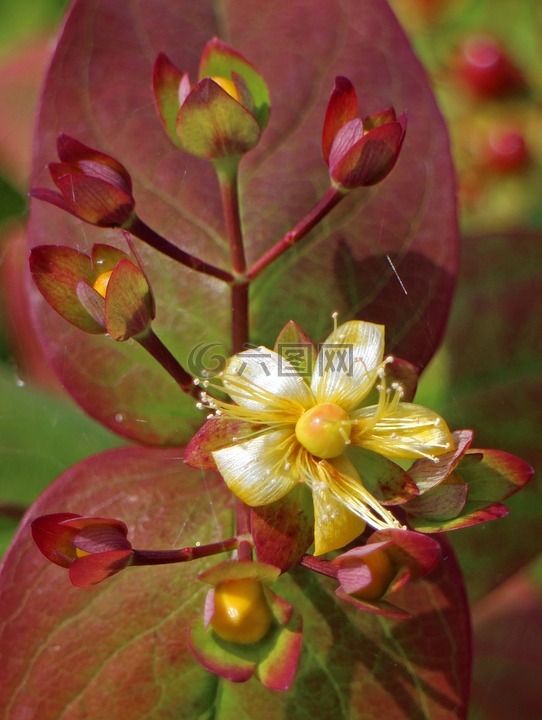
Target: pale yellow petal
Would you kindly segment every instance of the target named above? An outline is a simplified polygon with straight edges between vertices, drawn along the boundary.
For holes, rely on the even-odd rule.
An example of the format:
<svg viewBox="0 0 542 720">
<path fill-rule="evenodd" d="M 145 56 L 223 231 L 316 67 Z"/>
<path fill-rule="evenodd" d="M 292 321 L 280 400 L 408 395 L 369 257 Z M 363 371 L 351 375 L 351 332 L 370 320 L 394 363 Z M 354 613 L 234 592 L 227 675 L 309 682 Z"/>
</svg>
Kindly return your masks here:
<svg viewBox="0 0 542 720">
<path fill-rule="evenodd" d="M 263 347 L 258 347 L 239 353 L 228 360 L 221 377 L 225 389 L 236 404 L 252 410 L 281 411 L 287 412 L 290 407 L 297 407 L 301 410 L 314 406 L 314 400 L 307 384 L 288 361 L 273 351 Z"/>
<path fill-rule="evenodd" d="M 256 506 L 269 504 L 281 498 L 294 488 L 300 479 L 294 463 L 290 463 L 288 459 L 296 445 L 295 438 L 291 430 L 281 429 L 256 436 L 247 441 L 214 451 L 213 456 L 218 469 L 231 491 L 247 505 Z"/>
<path fill-rule="evenodd" d="M 365 522 L 355 515 L 326 488 L 323 483 L 313 488 L 313 497 L 315 524 L 315 546 L 314 555 L 320 555 L 343 547 L 360 535 L 365 528 Z"/>
<path fill-rule="evenodd" d="M 334 403 L 346 410 L 350 410 L 358 406 L 371 390 L 377 378 L 377 371 L 383 360 L 384 346 L 384 326 L 361 321 L 350 321 L 339 326 L 320 347 L 311 384 L 311 389 L 318 403 Z"/>
<path fill-rule="evenodd" d="M 353 426 L 350 439 L 353 445 L 357 445 L 389 457 L 404 458 L 418 458 L 423 457 L 431 459 L 451 450 L 454 446 L 452 435 L 444 419 L 434 412 L 422 406 L 409 403 L 398 403 L 389 414 L 383 415 L 374 422 L 379 410 L 378 406 L 369 406 L 356 411 L 353 415 L 358 424 Z"/>
</svg>

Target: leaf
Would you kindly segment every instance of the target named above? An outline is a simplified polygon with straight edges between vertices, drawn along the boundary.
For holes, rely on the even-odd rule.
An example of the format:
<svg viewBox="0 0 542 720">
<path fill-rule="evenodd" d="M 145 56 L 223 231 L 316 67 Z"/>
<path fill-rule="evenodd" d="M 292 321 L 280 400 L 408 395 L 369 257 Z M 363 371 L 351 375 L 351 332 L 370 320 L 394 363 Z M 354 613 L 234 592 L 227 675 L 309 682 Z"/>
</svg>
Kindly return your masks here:
<svg viewBox="0 0 542 720">
<path fill-rule="evenodd" d="M 541 233 L 510 233 L 509 235 L 472 237 L 465 242 L 461 281 L 442 360 L 447 369 L 437 410 L 442 413 L 452 427 L 470 427 L 475 431 L 473 447 L 496 448 L 517 455 L 535 468 L 542 467 L 540 432 L 542 425 L 542 318 L 538 309 L 542 298 L 542 272 L 540 262 Z M 470 594 L 473 599 L 480 598 L 540 552 L 540 509 L 542 501 L 542 488 L 536 478 L 506 503 L 511 512 L 505 520 L 453 534 L 452 540 L 466 574 Z M 502 480 L 496 475 L 493 481 L 495 491 L 501 486 Z M 484 572 L 479 571 L 482 557 Z"/>
<path fill-rule="evenodd" d="M 25 714 L 45 720 L 123 720 L 149 720 L 209 718 L 236 720 L 258 716 L 261 720 L 303 720 L 307 717 L 403 720 L 406 716 L 429 720 L 456 720 L 464 718 L 469 667 L 469 624 L 459 571 L 448 548 L 444 564 L 426 580 L 402 589 L 393 598 L 415 617 L 399 623 L 361 613 L 335 597 L 336 582 L 299 568 L 282 576 L 271 588 L 301 612 L 304 627 L 301 666 L 293 688 L 287 693 L 270 693 L 254 680 L 240 686 L 218 679 L 200 666 L 187 648 L 187 625 L 202 612 L 207 585 L 196 580 L 196 573 L 221 561 L 217 558 L 174 566 L 129 568 L 90 590 L 72 589 L 65 569 L 48 564 L 31 541 L 28 523 L 35 515 L 66 510 L 66 497 L 73 512 L 123 519 L 129 527 L 129 539 L 137 547 L 169 548 L 214 541 L 229 531 L 229 498 L 216 475 L 192 470 L 182 463 L 178 449 L 129 448 L 116 449 L 87 459 L 67 471 L 41 497 L 27 515 L 1 571 L 2 601 L 0 632 L 0 651 L 4 660 L 0 699 L 7 720 L 16 720 Z"/>
<path fill-rule="evenodd" d="M 305 241 L 257 278 L 251 289 L 252 342 L 271 346 L 281 327 L 292 318 L 317 342 L 328 335 L 334 310 L 345 320 L 353 316 L 387 325 L 388 350 L 422 367 L 438 345 L 447 314 L 455 271 L 456 233 L 454 189 L 446 133 L 425 75 L 384 0 L 325 0 L 310 14 L 302 0 L 278 0 L 270 13 L 244 0 L 222 3 L 219 23 L 212 3 L 169 0 L 152 3 L 76 0 L 66 22 L 45 84 L 38 126 L 32 186 L 50 187 L 45 165 L 55 158 L 55 137 L 62 131 L 119 159 L 133 176 L 137 211 L 141 218 L 175 243 L 211 263 L 227 268 L 229 261 L 217 183 L 209 164 L 185 155 L 168 140 L 155 108 L 150 87 L 153 62 L 164 51 L 175 65 L 196 75 L 201 51 L 211 36 L 218 35 L 251 61 L 269 83 L 272 107 L 270 121 L 258 146 L 241 163 L 241 209 L 249 262 L 253 262 L 309 211 L 328 186 L 328 170 L 321 156 L 320 143 L 327 101 L 337 75 L 347 75 L 357 89 L 362 115 L 391 106 L 409 111 L 409 129 L 398 163 L 388 178 L 376 188 L 351 194 Z M 36 316 L 53 363 L 70 393 L 92 416 L 124 436 L 150 444 L 177 444 L 188 439 L 202 422 L 190 398 L 180 393 L 156 363 L 137 348 L 83 335 L 55 316 L 40 298 L 35 298 Z M 157 298 L 156 332 L 185 366 L 193 348 L 202 343 L 230 344 L 229 289 L 219 281 L 177 266 L 139 242 L 144 267 Z M 120 243 L 116 231 L 97 231 L 51 206 L 34 201 L 31 225 L 32 245 L 62 241 L 85 252 L 95 241 Z"/>
</svg>

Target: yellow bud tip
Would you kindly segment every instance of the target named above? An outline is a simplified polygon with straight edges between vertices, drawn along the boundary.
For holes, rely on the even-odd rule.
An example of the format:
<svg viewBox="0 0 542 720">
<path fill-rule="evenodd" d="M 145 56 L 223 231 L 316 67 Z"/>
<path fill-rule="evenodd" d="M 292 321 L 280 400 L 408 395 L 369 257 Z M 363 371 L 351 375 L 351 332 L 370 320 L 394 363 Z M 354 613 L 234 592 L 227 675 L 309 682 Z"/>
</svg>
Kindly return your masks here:
<svg viewBox="0 0 542 720">
<path fill-rule="evenodd" d="M 81 558 L 89 555 L 92 554 L 77 547 L 75 549 L 75 553 L 77 558 Z"/>
<path fill-rule="evenodd" d="M 101 296 L 105 298 L 107 288 L 110 278 L 112 271 L 108 271 L 101 274 L 97 277 L 93 285 L 93 287 Z"/>
<path fill-rule="evenodd" d="M 394 569 L 390 559 L 385 550 L 379 550 L 363 557 L 363 562 L 369 567 L 372 577 L 370 583 L 360 590 L 352 594 L 353 597 L 364 600 L 376 600 L 382 597 L 386 591 L 394 575 Z"/>
<path fill-rule="evenodd" d="M 352 424 L 346 411 L 338 405 L 331 403 L 319 404 L 303 413 L 296 424 L 295 433 L 300 444 L 312 454 L 320 458 L 327 459 L 340 456 L 349 442 Z"/>
<path fill-rule="evenodd" d="M 239 93 L 235 84 L 231 79 L 225 77 L 219 76 L 212 76 L 210 79 L 214 81 L 218 85 L 227 93 L 237 101 L 240 101 Z"/>
<path fill-rule="evenodd" d="M 249 644 L 256 643 L 267 635 L 273 619 L 272 613 L 260 582 L 253 579 L 224 580 L 216 586 L 214 600 L 214 613 L 210 623 L 212 628 L 218 636 L 227 641 L 242 644 Z"/>
</svg>

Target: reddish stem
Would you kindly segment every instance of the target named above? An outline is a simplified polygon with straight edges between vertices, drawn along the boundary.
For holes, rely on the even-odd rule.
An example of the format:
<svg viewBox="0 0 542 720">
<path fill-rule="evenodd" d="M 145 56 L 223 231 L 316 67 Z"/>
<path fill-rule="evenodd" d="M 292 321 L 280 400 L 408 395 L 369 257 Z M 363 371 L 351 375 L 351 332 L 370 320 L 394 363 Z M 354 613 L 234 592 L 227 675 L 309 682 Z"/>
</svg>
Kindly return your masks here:
<svg viewBox="0 0 542 720">
<path fill-rule="evenodd" d="M 154 550 L 133 550 L 133 558 L 132 565 L 156 565 L 185 562 L 233 550 L 238 546 L 238 537 L 233 537 L 228 539 L 214 543 L 175 550 L 158 551 Z"/>
<path fill-rule="evenodd" d="M 142 221 L 139 217 L 135 216 L 134 220 L 125 228 L 131 233 L 158 251 L 178 262 L 195 271 L 212 276 L 229 283 L 234 279 L 231 273 L 199 259 L 175 245 L 157 233 Z"/>
<path fill-rule="evenodd" d="M 340 201 L 346 195 L 343 191 L 331 186 L 322 197 L 312 210 L 287 233 L 271 248 L 260 257 L 246 273 L 246 277 L 251 281 L 255 278 L 277 258 L 307 235 L 309 231 L 315 227 Z"/>
<path fill-rule="evenodd" d="M 195 397 L 199 396 L 199 392 L 197 388 L 193 383 L 193 378 L 180 364 L 150 327 L 145 334 L 133 338 L 152 355 L 178 384 L 185 393 L 193 395 Z"/>
<path fill-rule="evenodd" d="M 238 188 L 238 160 L 227 158 L 220 162 L 214 162 L 219 184 L 230 251 L 231 261 L 233 272 L 238 275 L 243 275 L 246 269 L 246 263 L 240 216 Z"/>
</svg>

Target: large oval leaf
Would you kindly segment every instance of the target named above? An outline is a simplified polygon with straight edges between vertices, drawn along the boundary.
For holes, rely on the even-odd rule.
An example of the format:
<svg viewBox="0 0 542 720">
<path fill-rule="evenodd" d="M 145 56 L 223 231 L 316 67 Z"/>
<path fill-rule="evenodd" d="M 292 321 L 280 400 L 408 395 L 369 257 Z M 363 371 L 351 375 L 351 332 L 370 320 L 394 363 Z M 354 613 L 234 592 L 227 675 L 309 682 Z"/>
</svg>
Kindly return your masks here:
<svg viewBox="0 0 542 720">
<path fill-rule="evenodd" d="M 71 588 L 65 569 L 49 564 L 32 543 L 28 522 L 37 515 L 65 510 L 126 520 L 135 548 L 168 548 L 215 541 L 230 533 L 229 495 L 216 474 L 194 471 L 182 463 L 176 449 L 119 448 L 90 458 L 69 469 L 45 492 L 29 512 L 4 563 L 0 577 L 2 596 L 0 624 L 0 651 L 3 661 L 0 702 L 6 720 L 34 717 L 45 720 L 190 720 L 194 718 L 303 720 L 307 717 L 370 720 L 403 720 L 408 717 L 430 720 L 464 719 L 470 662 L 469 621 L 459 572 L 450 551 L 440 569 L 427 580 L 403 589 L 396 600 L 413 614 L 412 620 L 396 621 L 358 611 L 334 596 L 334 583 L 300 568 L 286 574 L 272 587 L 296 606 L 304 619 L 304 650 L 296 683 L 287 693 L 266 692 L 255 679 L 239 686 L 219 679 L 200 667 L 187 648 L 185 627 L 203 608 L 205 586 L 194 578 L 197 573 L 222 558 L 172 566 L 129 569 L 89 590 Z"/>
<path fill-rule="evenodd" d="M 227 247 L 216 182 L 210 165 L 181 153 L 166 137 L 153 105 L 150 87 L 152 62 L 160 51 L 167 53 L 175 64 L 195 75 L 201 49 L 216 33 L 252 60 L 265 76 L 272 95 L 272 115 L 261 144 L 241 162 L 242 216 L 250 261 L 254 261 L 310 209 L 328 184 L 327 168 L 321 157 L 320 136 L 326 105 L 336 74 L 348 75 L 357 88 L 363 115 L 391 105 L 409 112 L 407 139 L 395 170 L 380 186 L 352 193 L 308 239 L 256 279 L 252 289 L 252 341 L 272 346 L 276 334 L 289 318 L 298 321 L 317 342 L 327 336 L 332 311 L 387 324 L 388 349 L 423 367 L 438 345 L 448 310 L 456 262 L 456 228 L 454 187 L 446 133 L 426 77 L 385 0 L 322 0 L 315 6 L 303 0 L 279 0 L 266 9 L 247 0 L 206 1 L 173 0 L 139 1 L 77 0 L 61 35 L 45 86 L 39 120 L 32 185 L 50 186 L 45 164 L 55 158 L 55 138 L 62 131 L 117 157 L 132 172 L 139 215 L 178 245 L 215 264 L 228 266 Z M 148 443 L 176 443 L 188 437 L 200 420 L 193 404 L 140 348 L 84 335 L 71 327 L 35 297 L 36 316 L 52 360 L 69 391 L 88 412 L 121 434 Z M 198 345 L 215 342 L 227 352 L 230 330 L 229 289 L 220 282 L 195 273 L 142 248 L 144 261 L 157 298 L 156 331 L 184 363 Z M 32 244 L 60 243 L 86 250 L 95 241 L 123 243 L 115 231 L 98 231 L 50 206 L 34 202 L 31 225 Z"/>
</svg>

